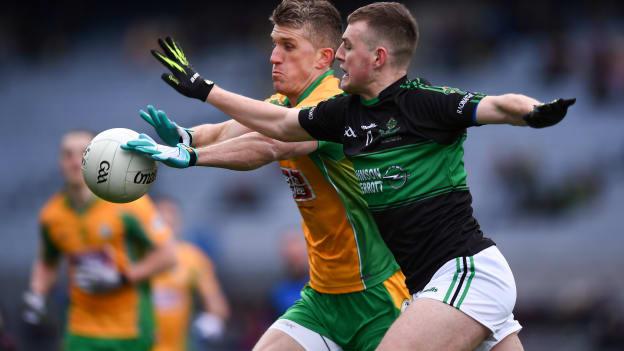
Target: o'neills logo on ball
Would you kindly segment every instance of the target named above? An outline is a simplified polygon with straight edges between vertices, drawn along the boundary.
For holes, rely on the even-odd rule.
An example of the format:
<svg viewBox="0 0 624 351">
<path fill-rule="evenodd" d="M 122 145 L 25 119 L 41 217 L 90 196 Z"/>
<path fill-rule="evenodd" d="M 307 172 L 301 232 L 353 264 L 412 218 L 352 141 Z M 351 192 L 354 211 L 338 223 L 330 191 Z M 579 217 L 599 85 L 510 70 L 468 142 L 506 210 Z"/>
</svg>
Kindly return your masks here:
<svg viewBox="0 0 624 351">
<path fill-rule="evenodd" d="M 155 180 L 156 176 L 156 170 L 153 171 L 144 173 L 142 171 L 138 171 L 135 176 L 133 180 L 135 184 L 149 184 L 153 182 Z"/>
</svg>

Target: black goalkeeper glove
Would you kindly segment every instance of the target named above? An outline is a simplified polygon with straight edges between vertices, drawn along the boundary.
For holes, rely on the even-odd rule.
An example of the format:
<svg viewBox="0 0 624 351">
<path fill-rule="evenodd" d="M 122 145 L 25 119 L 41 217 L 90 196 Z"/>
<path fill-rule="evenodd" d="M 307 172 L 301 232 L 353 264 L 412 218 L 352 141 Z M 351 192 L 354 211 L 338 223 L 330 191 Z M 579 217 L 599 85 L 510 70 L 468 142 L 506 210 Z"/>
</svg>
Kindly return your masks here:
<svg viewBox="0 0 624 351">
<path fill-rule="evenodd" d="M 573 105 L 576 100 L 575 98 L 567 99 L 560 98 L 549 103 L 535 106 L 533 110 L 523 117 L 528 126 L 535 128 L 542 128 L 552 126 L 560 122 L 565 116 L 569 106 Z"/>
<path fill-rule="evenodd" d="M 181 48 L 170 36 L 163 40 L 159 38 L 158 42 L 165 54 L 155 50 L 151 50 L 152 55 L 162 64 L 173 73 L 163 73 L 162 78 L 163 80 L 181 94 L 191 98 L 195 98 L 203 102 L 205 102 L 209 93 L 214 85 L 212 81 L 206 80 L 199 75 L 191 66 Z"/>
</svg>

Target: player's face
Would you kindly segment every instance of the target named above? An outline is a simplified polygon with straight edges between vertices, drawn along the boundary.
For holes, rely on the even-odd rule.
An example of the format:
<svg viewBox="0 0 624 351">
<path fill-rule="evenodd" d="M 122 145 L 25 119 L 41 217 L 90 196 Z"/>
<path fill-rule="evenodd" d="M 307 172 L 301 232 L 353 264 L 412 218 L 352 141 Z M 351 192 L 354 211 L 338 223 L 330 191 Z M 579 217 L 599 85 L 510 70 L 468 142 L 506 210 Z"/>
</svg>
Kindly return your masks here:
<svg viewBox="0 0 624 351">
<path fill-rule="evenodd" d="M 84 151 L 88 145 L 91 139 L 91 134 L 80 132 L 66 134 L 62 139 L 60 153 L 60 166 L 63 177 L 67 185 L 72 186 L 86 186 L 83 179 L 81 167 L 82 157 Z"/>
<path fill-rule="evenodd" d="M 304 28 L 298 29 L 275 25 L 271 34 L 271 36 L 274 46 L 270 59 L 272 65 L 272 77 L 274 89 L 279 93 L 288 96 L 299 96 L 312 82 L 316 77 L 315 63 L 317 54 L 317 51 L 312 43 L 306 38 Z"/>
<path fill-rule="evenodd" d="M 348 25 L 343 35 L 341 44 L 336 54 L 336 58 L 340 63 L 340 67 L 344 72 L 340 85 L 341 89 L 347 92 L 356 94 L 362 92 L 368 84 L 372 82 L 373 63 L 375 62 L 374 50 L 371 50 L 365 40 L 367 33 L 367 22 L 359 21 Z"/>
</svg>

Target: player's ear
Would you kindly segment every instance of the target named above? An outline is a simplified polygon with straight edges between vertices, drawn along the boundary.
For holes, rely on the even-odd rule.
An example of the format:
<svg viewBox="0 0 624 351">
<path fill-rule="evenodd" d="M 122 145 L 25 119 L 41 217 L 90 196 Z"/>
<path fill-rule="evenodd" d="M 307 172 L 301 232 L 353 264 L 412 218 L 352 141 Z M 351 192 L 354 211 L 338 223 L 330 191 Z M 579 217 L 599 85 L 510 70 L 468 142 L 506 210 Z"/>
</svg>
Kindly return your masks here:
<svg viewBox="0 0 624 351">
<path fill-rule="evenodd" d="M 335 51 L 331 48 L 322 48 L 317 50 L 315 66 L 315 68 L 320 69 L 331 67 L 335 58 Z"/>
<path fill-rule="evenodd" d="M 387 62 L 388 58 L 388 52 L 386 48 L 384 47 L 378 47 L 375 49 L 374 56 L 374 60 L 373 64 L 374 68 L 379 68 L 381 67 Z"/>
</svg>

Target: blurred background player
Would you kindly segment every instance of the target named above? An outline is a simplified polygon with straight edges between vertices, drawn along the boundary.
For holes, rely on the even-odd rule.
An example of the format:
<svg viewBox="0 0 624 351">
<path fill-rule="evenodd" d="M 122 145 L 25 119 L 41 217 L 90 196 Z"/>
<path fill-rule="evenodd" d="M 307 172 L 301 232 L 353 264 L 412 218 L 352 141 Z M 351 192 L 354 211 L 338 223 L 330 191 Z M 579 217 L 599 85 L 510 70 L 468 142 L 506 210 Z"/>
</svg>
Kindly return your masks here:
<svg viewBox="0 0 624 351">
<path fill-rule="evenodd" d="M 94 135 L 86 131 L 70 131 L 63 136 L 60 147 L 60 167 L 66 186 L 47 202 L 40 213 L 40 251 L 34 262 L 29 289 L 24 295 L 25 309 L 22 316 L 26 322 L 35 325 L 41 322 L 46 312 L 45 298 L 57 279 L 59 263 L 63 256 L 67 257 L 69 265 L 70 303 L 63 350 L 150 350 L 153 341 L 154 319 L 148 278 L 176 264 L 170 230 L 162 223 L 151 200 L 146 196 L 127 204 L 109 203 L 94 196 L 84 182 L 81 169 L 82 154 Z"/>
<path fill-rule="evenodd" d="M 201 301 L 202 311 L 192 324 L 196 332 L 202 339 L 209 341 L 217 341 L 222 338 L 225 328 L 225 322 L 229 316 L 229 306 L 218 281 L 212 262 L 199 248 L 188 242 L 177 240 L 175 244 L 176 266 L 154 277 L 152 281 L 153 297 L 156 313 L 157 336 L 154 351 L 182 351 L 188 349 L 189 321 L 191 317 L 194 291 L 198 292 Z M 174 235 L 179 236 L 182 228 L 178 204 L 171 198 L 158 198 L 156 202 L 156 206 L 165 223 L 173 230 Z"/>
<path fill-rule="evenodd" d="M 300 298 L 300 294 L 301 290 L 309 280 L 308 269 L 308 259 L 304 237 L 300 230 L 293 229 L 283 233 L 280 238 L 280 253 L 282 260 L 282 266 L 284 271 L 284 275 L 282 279 L 276 283 L 272 291 L 271 299 L 274 310 L 278 314 L 274 317 L 279 317 Z"/>
<path fill-rule="evenodd" d="M 301 292 L 301 298 L 293 305 L 269 328 L 256 345 L 255 350 L 374 350 L 390 324 L 398 317 L 402 303 L 409 298 L 403 276 L 390 252 L 382 241 L 373 219 L 367 211 L 351 165 L 345 158 L 340 144 L 322 142 L 290 143 L 279 142 L 256 133 L 232 120 L 220 124 L 196 126 L 191 132 L 171 122 L 164 112 L 150 107 L 141 116 L 155 127 L 160 137 L 170 146 L 158 145 L 143 133 L 139 140 L 128 142 L 127 148 L 148 154 L 170 166 L 183 168 L 194 164 L 235 169 L 251 169 L 278 160 L 303 218 L 303 229 L 307 244 L 310 280 Z M 342 31 L 340 13 L 327 1 L 284 0 L 275 8 L 270 19 L 274 25 L 271 35 L 274 45 L 271 56 L 273 85 L 277 93 L 267 100 L 274 104 L 289 107 L 311 107 L 326 99 L 342 93 L 331 68 Z M 161 62 L 189 66 L 183 53 L 171 39 L 159 42 L 167 56 L 152 52 Z M 189 145 L 197 147 L 214 144 L 195 151 Z"/>
</svg>

